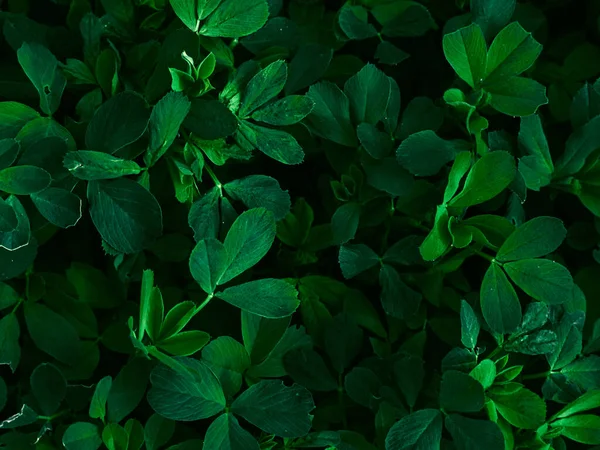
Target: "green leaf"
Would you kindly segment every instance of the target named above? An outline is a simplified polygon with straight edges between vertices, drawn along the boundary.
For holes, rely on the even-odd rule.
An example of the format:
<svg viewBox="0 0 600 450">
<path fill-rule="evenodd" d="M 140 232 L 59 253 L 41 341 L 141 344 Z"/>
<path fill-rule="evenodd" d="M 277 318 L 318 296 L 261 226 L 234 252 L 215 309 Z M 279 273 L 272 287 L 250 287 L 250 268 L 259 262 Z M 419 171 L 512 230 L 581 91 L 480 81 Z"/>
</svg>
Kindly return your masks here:
<svg viewBox="0 0 600 450">
<path fill-rule="evenodd" d="M 238 113 L 241 118 L 246 118 L 254 111 L 275 97 L 282 91 L 287 79 L 287 64 L 281 59 L 270 64 L 255 75 L 248 83 L 242 94 L 240 108 Z"/>
<path fill-rule="evenodd" d="M 532 115 L 530 116 L 521 118 L 521 124 L 518 137 L 520 146 L 524 149 L 527 155 L 520 159 L 519 164 L 519 170 L 523 176 L 528 189 L 539 191 L 540 188 L 549 184 L 554 170 L 554 165 L 550 153 L 548 144 L 539 115 Z"/>
<path fill-rule="evenodd" d="M 416 3 L 399 3 L 393 2 L 378 5 L 371 11 L 379 23 L 383 26 L 382 33 L 389 37 L 411 37 L 424 35 L 432 26 L 433 20 L 427 8 L 420 4 Z"/>
<path fill-rule="evenodd" d="M 486 73 L 485 78 L 485 87 L 505 80 L 506 79 L 520 74 L 531 67 L 540 54 L 543 46 L 537 42 L 518 22 L 512 22 L 500 31 L 490 46 L 487 57 Z"/>
<path fill-rule="evenodd" d="M 150 117 L 150 111 L 146 102 L 142 96 L 132 91 L 125 91 L 109 99 L 96 110 L 87 128 L 85 139 L 87 149 L 99 151 L 112 154 L 124 147 L 138 140 L 147 129 Z"/>
<path fill-rule="evenodd" d="M 532 302 L 527 305 L 521 325 L 518 328 L 513 334 L 515 336 L 525 334 L 540 328 L 545 325 L 549 317 L 549 308 L 545 303 L 539 302 Z"/>
<path fill-rule="evenodd" d="M 9 308 L 14 305 L 18 302 L 20 297 L 16 290 L 6 283 L 0 282 L 0 310 Z"/>
<path fill-rule="evenodd" d="M 76 365 L 81 357 L 82 345 L 76 330 L 67 319 L 40 303 L 27 302 L 24 306 L 24 312 L 25 320 L 30 337 L 39 349 L 63 363 L 70 365 Z"/>
<path fill-rule="evenodd" d="M 147 314 L 146 330 L 148 335 L 153 342 L 156 342 L 159 338 L 162 324 L 164 317 L 164 305 L 162 295 L 160 289 L 156 287 L 151 289 L 148 299 L 147 310 L 145 311 Z"/>
<path fill-rule="evenodd" d="M 447 208 L 443 205 L 439 205 L 436 210 L 436 214 L 433 228 L 419 247 L 420 253 L 422 257 L 425 261 L 433 261 L 441 257 L 447 250 L 452 242 L 448 227 L 449 216 Z"/>
<path fill-rule="evenodd" d="M 542 259 L 526 259 L 507 263 L 503 267 L 514 283 L 529 295 L 535 299 L 550 304 L 560 304 L 570 300 L 573 296 L 573 280 L 568 270 L 563 266 L 553 261 Z"/>
<path fill-rule="evenodd" d="M 234 221 L 225 239 L 224 244 L 229 257 L 228 266 L 221 278 L 218 284 L 224 284 L 252 267 L 260 261 L 266 254 L 273 244 L 276 233 L 276 226 L 274 217 L 272 213 L 263 208 L 254 208 L 243 213 Z"/>
<path fill-rule="evenodd" d="M 331 227 L 335 244 L 343 244 L 354 238 L 358 228 L 361 211 L 361 208 L 359 204 L 354 202 L 350 202 L 344 204 L 337 208 L 332 217 L 331 222 Z"/>
<path fill-rule="evenodd" d="M 77 422 L 70 425 L 63 434 L 62 441 L 62 445 L 68 450 L 97 450 L 102 444 L 102 439 L 98 427 L 93 424 L 85 422 Z"/>
<path fill-rule="evenodd" d="M 181 0 L 170 0 L 171 7 L 175 13 L 184 24 L 191 30 L 195 32 L 198 28 L 199 24 L 198 12 L 197 7 L 197 1 Z"/>
<path fill-rule="evenodd" d="M 546 404 L 537 394 L 525 388 L 521 387 L 519 390 L 505 394 L 498 394 L 493 390 L 487 393 L 494 402 L 496 408 L 501 415 L 512 425 L 518 428 L 527 429 L 536 429 L 542 425 L 545 421 L 546 415 Z"/>
<path fill-rule="evenodd" d="M 222 450 L 259 450 L 259 444 L 254 437 L 240 426 L 238 421 L 232 413 L 225 413 L 216 418 L 207 429 L 203 445 L 207 448 Z"/>
<path fill-rule="evenodd" d="M 377 161 L 364 161 L 363 164 L 367 177 L 367 182 L 375 188 L 388 193 L 394 196 L 403 196 L 410 192 L 414 182 L 414 178 L 404 168 L 400 166 L 395 158 L 391 157 L 387 157 Z"/>
<path fill-rule="evenodd" d="M 289 95 L 309 86 L 317 81 L 323 76 L 329 65 L 333 55 L 333 49 L 328 46 L 315 43 L 309 43 L 301 45 L 291 61 L 289 67 L 288 79 L 285 88 L 286 95 Z"/>
<path fill-rule="evenodd" d="M 338 314 L 329 322 L 327 327 L 324 331 L 323 338 L 325 342 L 325 350 L 328 355 L 334 369 L 341 375 L 349 367 L 353 359 L 357 356 L 361 349 L 363 340 L 363 333 L 361 329 L 353 319 L 347 314 Z"/>
<path fill-rule="evenodd" d="M 287 191 L 282 190 L 277 180 L 271 177 L 260 175 L 251 175 L 228 183 L 223 186 L 226 193 L 236 200 L 240 200 L 244 205 L 251 209 L 254 208 L 262 207 L 272 212 L 277 222 L 282 219 L 289 213 L 291 205 L 290 196 Z"/>
<path fill-rule="evenodd" d="M 422 409 L 404 417 L 393 425 L 389 431 L 385 440 L 385 450 L 423 450 L 427 449 L 436 450 L 440 449 L 440 445 L 442 432 L 442 415 L 438 409 Z"/>
<path fill-rule="evenodd" d="M 428 97 L 415 97 L 410 101 L 402 115 L 400 127 L 396 131 L 397 138 L 405 139 L 411 135 L 426 130 L 436 131 L 440 128 L 444 121 L 444 110 L 438 106 Z"/>
<path fill-rule="evenodd" d="M 364 244 L 357 244 L 355 245 L 348 244 L 340 246 L 338 259 L 342 273 L 345 279 L 349 279 L 375 266 L 379 261 L 379 256 L 374 251 Z"/>
<path fill-rule="evenodd" d="M 105 376 L 104 378 L 100 379 L 96 385 L 89 408 L 89 417 L 95 419 L 101 419 L 104 423 L 106 412 L 106 404 L 112 385 L 112 378 L 109 376 Z"/>
<path fill-rule="evenodd" d="M 551 426 L 560 429 L 561 435 L 574 441 L 577 442 L 590 445 L 595 445 L 600 444 L 600 416 L 584 414 L 560 419 L 552 422 Z"/>
<path fill-rule="evenodd" d="M 228 288 L 221 292 L 216 293 L 215 296 L 243 310 L 262 317 L 271 318 L 281 318 L 291 315 L 297 308 L 299 304 L 295 287 L 283 280 L 269 278 L 252 281 L 239 285 Z"/>
<path fill-rule="evenodd" d="M 461 152 L 457 154 L 448 176 L 448 181 L 444 193 L 444 203 L 448 203 L 455 195 L 459 188 L 462 180 L 471 167 L 472 160 L 472 156 L 470 152 Z"/>
<path fill-rule="evenodd" d="M 43 169 L 35 166 L 27 165 L 19 165 L 0 170 L 0 191 L 10 194 L 19 195 L 28 195 L 37 193 L 47 188 L 51 182 L 51 178 L 49 173 Z"/>
<path fill-rule="evenodd" d="M 562 369 L 561 373 L 566 376 L 568 380 L 576 384 L 585 390 L 598 389 L 600 388 L 598 381 L 600 372 L 600 357 L 593 355 L 579 358 Z"/>
<path fill-rule="evenodd" d="M 31 388 L 34 395 L 41 410 L 44 414 L 49 416 L 57 411 L 65 397 L 67 389 L 67 383 L 62 373 L 54 365 L 46 363 L 42 363 L 33 370 L 30 379 Z"/>
<path fill-rule="evenodd" d="M 159 338 L 160 340 L 165 339 L 179 333 L 189 322 L 192 319 L 195 308 L 195 303 L 191 301 L 185 301 L 177 304 L 170 309 L 165 318 L 162 324 Z"/>
<path fill-rule="evenodd" d="M 386 112 L 391 93 L 391 88 L 389 78 L 380 70 L 375 66 L 371 64 L 367 64 L 356 74 L 347 81 L 344 86 L 344 91 L 349 100 L 350 111 L 353 121 L 357 124 L 364 123 L 377 124 L 384 116 Z"/>
<path fill-rule="evenodd" d="M 421 301 L 421 294 L 415 291 L 404 283 L 396 269 L 384 263 L 379 274 L 379 282 L 382 288 L 381 295 L 381 300 L 382 306 L 387 315 L 401 319 L 408 318 L 417 312 Z"/>
<path fill-rule="evenodd" d="M 148 269 L 143 271 L 142 275 L 140 301 L 140 309 L 138 329 L 138 339 L 142 341 L 149 326 L 148 324 L 150 320 L 152 298 L 154 287 L 154 272 Z"/>
<path fill-rule="evenodd" d="M 485 400 L 484 389 L 480 382 L 465 373 L 452 370 L 443 373 L 440 391 L 440 406 L 449 411 L 468 412 L 475 412 L 479 411 L 483 408 Z"/>
<path fill-rule="evenodd" d="M 506 240 L 497 253 L 496 259 L 502 262 L 541 257 L 553 252 L 559 247 L 565 238 L 567 231 L 561 220 L 554 217 L 544 216 L 540 216 L 526 222 L 517 228 Z"/>
<path fill-rule="evenodd" d="M 373 125 L 366 123 L 360 123 L 357 128 L 357 134 L 361 144 L 370 156 L 376 159 L 380 159 L 386 157 L 392 152 L 393 142 L 388 134 L 380 131 Z"/>
<path fill-rule="evenodd" d="M 470 4 L 470 8 L 473 18 L 473 22 L 478 24 L 481 28 L 487 40 L 491 40 L 505 26 L 506 26 L 512 17 L 516 6 L 516 0 L 471 0 Z"/>
<path fill-rule="evenodd" d="M 378 45 L 375 54 L 375 58 L 382 64 L 395 65 L 399 64 L 410 57 L 410 55 L 394 45 L 387 41 L 381 41 Z"/>
<path fill-rule="evenodd" d="M 422 388 L 425 375 L 424 362 L 421 358 L 411 355 L 406 355 L 396 361 L 394 365 L 394 373 L 395 379 L 407 402 L 410 408 L 414 408 L 420 392 Z"/>
<path fill-rule="evenodd" d="M 16 102 L 4 101 L 0 103 L 0 139 L 2 140 L 16 137 L 20 130 L 29 122 L 40 117 L 39 113 L 29 106 Z"/>
<path fill-rule="evenodd" d="M 583 395 L 571 402 L 554 415 L 553 418 L 563 418 L 571 416 L 578 413 L 594 409 L 600 407 L 600 390 L 593 390 L 583 394 Z"/>
<path fill-rule="evenodd" d="M 12 429 L 33 424 L 39 419 L 39 415 L 31 408 L 27 405 L 23 404 L 19 412 L 1 422 L 0 423 L 0 429 Z"/>
<path fill-rule="evenodd" d="M 17 50 L 17 55 L 19 63 L 25 73 L 37 90 L 40 98 L 40 107 L 43 112 L 50 116 L 56 112 L 60 104 L 63 92 L 66 86 L 67 81 L 58 67 L 58 62 L 54 55 L 45 47 L 39 44 L 26 42 Z"/>
<path fill-rule="evenodd" d="M 191 273 L 193 277 L 203 290 L 208 294 L 212 294 L 219 283 L 229 264 L 229 255 L 224 245 L 219 241 L 212 238 L 200 240 L 191 253 L 189 263 Z"/>
<path fill-rule="evenodd" d="M 199 34 L 212 37 L 224 37 L 237 38 L 249 35 L 257 31 L 266 23 L 269 14 L 268 3 L 264 0 L 249 0 L 242 3 L 236 0 L 224 0 L 203 24 L 199 31 Z"/>
<path fill-rule="evenodd" d="M 466 178 L 463 190 L 455 197 L 450 201 L 449 206 L 454 207 L 467 207 L 479 204 L 489 200 L 493 198 L 504 190 L 513 181 L 516 171 L 514 159 L 510 153 L 503 151 L 496 151 L 487 153 L 474 164 Z"/>
<path fill-rule="evenodd" d="M 68 228 L 76 225 L 82 216 L 82 201 L 78 196 L 67 190 L 59 188 L 48 188 L 38 193 L 31 195 L 31 199 L 42 216 L 51 223 L 61 228 Z"/>
<path fill-rule="evenodd" d="M 19 142 L 14 139 L 10 138 L 0 140 L 0 170 L 10 167 L 14 162 L 19 154 L 20 148 Z"/>
<path fill-rule="evenodd" d="M 485 320 L 489 327 L 495 332 L 501 334 L 511 333 L 519 326 L 522 316 L 520 303 L 517 294 L 500 266 L 496 263 L 492 263 L 487 270 L 482 281 L 480 293 L 481 307 L 482 313 Z"/>
<path fill-rule="evenodd" d="M 178 92 L 171 92 L 166 95 L 153 107 L 148 126 L 150 137 L 147 152 L 144 159 L 148 166 L 154 165 L 167 151 L 173 143 L 179 132 L 179 129 L 190 111 L 191 103 L 184 95 Z"/>
<path fill-rule="evenodd" d="M 259 126 L 249 122 L 242 122 L 240 125 L 240 131 L 245 138 L 256 148 L 269 157 L 284 164 L 291 165 L 301 164 L 305 156 L 302 148 L 291 134 L 280 130 Z"/>
<path fill-rule="evenodd" d="M 299 348 L 286 353 L 283 361 L 287 374 L 297 383 L 313 391 L 330 392 L 338 388 L 337 382 L 333 377 L 329 368 L 320 354 L 311 349 Z"/>
<path fill-rule="evenodd" d="M 7 198 L 5 203 L 13 210 L 17 219 L 17 226 L 12 230 L 8 232 L 0 232 L 0 250 L 5 250 L 11 252 L 21 249 L 28 245 L 32 239 L 29 219 L 27 213 L 18 198 L 12 195 Z M 14 258 L 14 254 L 10 256 L 10 261 L 12 264 Z"/>
<path fill-rule="evenodd" d="M 21 356 L 21 349 L 19 343 L 20 331 L 20 327 L 15 312 L 3 316 L 0 320 L 0 364 L 8 364 L 12 372 L 14 373 L 19 364 Z"/>
<path fill-rule="evenodd" d="M 444 35 L 443 40 L 443 48 L 446 59 L 455 71 L 457 75 L 473 88 L 479 87 L 486 74 L 486 66 L 487 48 L 484 36 L 479 25 L 474 23 L 469 26 L 462 28 L 452 33 Z"/>
<path fill-rule="evenodd" d="M 233 396 L 238 393 L 242 385 L 244 372 L 249 368 L 251 364 L 250 357 L 246 349 L 236 340 L 228 336 L 222 336 L 209 343 L 202 351 L 202 361 L 213 371 L 220 381 L 226 396 Z"/>
<path fill-rule="evenodd" d="M 199 98 L 192 101 L 189 113 L 183 123 L 184 127 L 193 133 L 197 138 L 205 140 L 213 140 L 227 137 L 233 134 L 238 126 L 237 120 L 234 114 L 223 104 L 216 100 L 207 100 Z"/>
<path fill-rule="evenodd" d="M 507 79 L 502 79 L 486 87 L 487 92 L 491 94 L 490 106 L 502 113 L 513 117 L 517 116 L 519 117 L 528 116 L 536 113 L 539 107 L 548 103 L 545 86 L 532 79 L 521 77 L 512 77 Z"/>
<path fill-rule="evenodd" d="M 106 426 L 103 430 L 102 435 L 102 439 L 104 443 L 108 450 L 127 450 L 128 440 L 128 435 L 124 428 L 119 425 L 115 423 L 111 423 Z"/>
<path fill-rule="evenodd" d="M 210 335 L 205 332 L 197 330 L 193 330 L 189 331 L 184 331 L 160 341 L 158 345 L 159 348 L 175 356 L 190 356 L 198 352 L 210 341 Z"/>
<path fill-rule="evenodd" d="M 175 428 L 175 422 L 164 418 L 157 414 L 153 414 L 147 421 L 144 428 L 144 440 L 147 450 L 156 450 L 168 443 L 173 435 Z"/>
<path fill-rule="evenodd" d="M 585 319 L 585 315 L 582 310 L 569 313 L 565 313 L 556 328 L 557 342 L 555 350 L 546 356 L 551 370 L 559 370 L 573 361 L 582 351 L 583 346 L 582 337 L 582 331 Z"/>
<path fill-rule="evenodd" d="M 480 327 L 478 320 L 470 304 L 466 301 L 462 299 L 460 313 L 461 323 L 461 342 L 465 347 L 473 349 L 476 347 L 478 335 L 479 335 Z"/>
<path fill-rule="evenodd" d="M 246 312 L 242 310 L 242 333 L 244 345 L 254 364 L 263 361 L 278 343 L 285 333 L 290 321 L 290 317 L 279 319 L 269 319 Z"/>
<path fill-rule="evenodd" d="M 469 375 L 476 380 L 483 386 L 484 390 L 489 389 L 493 384 L 495 380 L 497 373 L 496 365 L 492 360 L 488 359 L 484 359 L 473 369 L 471 371 Z"/>
<path fill-rule="evenodd" d="M 565 145 L 565 151 L 557 161 L 555 177 L 563 177 L 574 174 L 580 171 L 583 167 L 587 158 L 598 148 L 600 141 L 600 133 L 598 127 L 600 123 L 600 116 L 596 116 L 583 126 L 575 130 L 569 137 Z"/>
<path fill-rule="evenodd" d="M 505 441 L 502 433 L 499 427 L 496 423 L 486 420 L 481 420 L 469 418 L 456 414 L 451 414 L 446 417 L 445 424 L 446 428 L 452 437 L 457 450 L 477 450 L 483 448 L 487 450 L 505 450 Z"/>
<path fill-rule="evenodd" d="M 332 141 L 336 143 L 350 147 L 354 147 L 357 143 L 356 134 L 350 119 L 350 103 L 348 98 L 344 92 L 331 82 L 324 81 L 317 84 L 312 85 L 306 94 L 314 103 L 314 107 L 311 113 L 307 117 L 307 121 L 310 128 L 316 135 Z"/>
<path fill-rule="evenodd" d="M 354 40 L 358 40 L 367 39 L 371 37 L 377 36 L 377 31 L 373 25 L 368 23 L 368 12 L 363 6 L 354 6 L 346 5 L 339 11 L 338 22 L 340 27 L 349 39 Z"/>
<path fill-rule="evenodd" d="M 309 97 L 301 95 L 292 95 L 278 100 L 263 107 L 253 112 L 251 116 L 252 119 L 272 125 L 280 126 L 291 125 L 299 122 L 311 113 L 314 107 L 314 103 Z"/>
<path fill-rule="evenodd" d="M 220 192 L 218 188 L 214 187 L 203 195 L 200 199 L 193 204 L 188 215 L 188 223 L 194 232 L 194 240 L 199 241 L 205 238 L 216 238 L 218 235 L 220 223 L 219 201 L 220 197 Z"/>
<path fill-rule="evenodd" d="M 418 176 L 431 176 L 437 174 L 442 167 L 450 161 L 454 159 L 456 152 L 456 148 L 453 142 L 442 139 L 433 131 L 429 130 L 424 130 L 411 135 L 401 143 L 396 152 L 398 162 L 412 174 Z"/>
<path fill-rule="evenodd" d="M 122 178 L 108 181 L 92 181 L 88 183 L 87 195 L 90 203 L 90 214 L 93 222 L 103 239 L 112 247 L 121 253 L 135 253 L 142 250 L 154 242 L 162 233 L 162 214 L 160 206 L 154 196 L 137 182 Z"/>
<path fill-rule="evenodd" d="M 149 373 L 149 362 L 142 358 L 134 358 L 124 365 L 115 378 L 112 384 L 107 400 L 108 420 L 117 424 L 134 411 L 141 401 L 146 391 Z"/>
<path fill-rule="evenodd" d="M 189 370 L 185 372 L 179 372 L 162 365 L 156 366 L 152 372 L 150 378 L 152 386 L 147 395 L 148 401 L 153 410 L 165 418 L 178 421 L 193 421 L 211 417 L 221 412 L 226 407 L 226 400 L 218 380 L 212 371 L 202 362 L 188 358 L 181 358 L 177 360 Z"/>
<path fill-rule="evenodd" d="M 311 427 L 311 412 L 315 406 L 310 392 L 303 387 L 295 384 L 287 388 L 280 380 L 263 380 L 252 386 L 234 400 L 230 410 L 235 414 L 239 415 L 252 424 L 267 433 L 282 437 L 300 437 L 308 434 Z"/>
</svg>

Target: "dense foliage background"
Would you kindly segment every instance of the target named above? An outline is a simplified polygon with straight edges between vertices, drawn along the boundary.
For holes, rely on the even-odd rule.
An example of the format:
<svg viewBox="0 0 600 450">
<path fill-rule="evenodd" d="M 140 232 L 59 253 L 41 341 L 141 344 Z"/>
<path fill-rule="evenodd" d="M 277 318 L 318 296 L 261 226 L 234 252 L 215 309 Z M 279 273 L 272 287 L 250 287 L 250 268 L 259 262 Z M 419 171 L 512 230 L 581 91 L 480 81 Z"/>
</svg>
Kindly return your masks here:
<svg viewBox="0 0 600 450">
<path fill-rule="evenodd" d="M 231 450 L 322 448 L 344 450 L 485 450 L 600 448 L 600 83 L 600 1 L 432 0 L 169 0 L 3 0 L 0 21 L 0 448 L 90 450 L 186 449 Z"/>
</svg>

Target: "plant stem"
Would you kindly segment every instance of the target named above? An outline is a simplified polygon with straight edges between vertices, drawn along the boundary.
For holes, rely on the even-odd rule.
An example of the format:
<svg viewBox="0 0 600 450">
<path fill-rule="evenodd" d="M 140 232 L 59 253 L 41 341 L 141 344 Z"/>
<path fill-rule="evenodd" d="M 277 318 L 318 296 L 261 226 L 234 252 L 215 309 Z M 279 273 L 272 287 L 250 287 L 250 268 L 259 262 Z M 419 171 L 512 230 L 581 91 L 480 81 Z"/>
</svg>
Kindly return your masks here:
<svg viewBox="0 0 600 450">
<path fill-rule="evenodd" d="M 485 259 L 486 259 L 492 263 L 497 263 L 494 257 L 483 252 L 479 250 L 473 249 L 472 248 L 472 252 L 477 255 Z"/>
<path fill-rule="evenodd" d="M 205 164 L 204 167 L 216 186 L 219 190 L 221 198 L 223 195 L 222 189 L 222 185 L 221 183 L 211 168 L 208 164 Z"/>
<path fill-rule="evenodd" d="M 550 369 L 546 371 L 534 374 L 526 375 L 525 374 L 522 378 L 522 380 L 527 380 L 536 379 L 545 378 L 552 373 Z"/>
<path fill-rule="evenodd" d="M 191 317 L 193 317 L 200 312 L 203 308 L 207 306 L 207 305 L 211 300 L 214 296 L 213 294 L 208 294 L 204 301 L 195 308 L 193 312 Z"/>
</svg>

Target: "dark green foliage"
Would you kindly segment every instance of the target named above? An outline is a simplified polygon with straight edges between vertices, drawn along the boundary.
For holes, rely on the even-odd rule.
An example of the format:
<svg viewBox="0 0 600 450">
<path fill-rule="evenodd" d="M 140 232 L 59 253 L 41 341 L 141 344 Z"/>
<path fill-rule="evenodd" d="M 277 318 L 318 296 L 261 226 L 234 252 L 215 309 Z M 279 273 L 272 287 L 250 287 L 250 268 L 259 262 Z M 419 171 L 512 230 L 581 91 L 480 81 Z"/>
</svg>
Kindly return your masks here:
<svg viewBox="0 0 600 450">
<path fill-rule="evenodd" d="M 558 450 L 600 447 L 600 2 L 591 0 L 0 0 L 0 450 L 302 450 Z"/>
</svg>

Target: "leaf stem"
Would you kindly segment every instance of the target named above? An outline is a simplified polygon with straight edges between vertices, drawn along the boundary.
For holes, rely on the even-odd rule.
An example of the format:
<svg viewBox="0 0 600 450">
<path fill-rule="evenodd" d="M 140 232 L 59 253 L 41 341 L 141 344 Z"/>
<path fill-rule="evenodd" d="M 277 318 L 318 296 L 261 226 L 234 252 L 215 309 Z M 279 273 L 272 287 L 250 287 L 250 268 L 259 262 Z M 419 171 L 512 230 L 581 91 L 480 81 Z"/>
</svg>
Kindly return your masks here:
<svg viewBox="0 0 600 450">
<path fill-rule="evenodd" d="M 49 416 L 41 415 L 38 416 L 39 421 L 40 420 L 51 421 L 68 413 L 70 411 L 68 410 L 64 410 Z"/>
<path fill-rule="evenodd" d="M 208 164 L 205 164 L 204 167 L 218 189 L 221 197 L 223 196 L 222 184 L 216 176 L 214 172 Z"/>
<path fill-rule="evenodd" d="M 495 258 L 479 250 L 473 249 L 471 249 L 473 253 L 485 259 L 486 259 L 492 263 L 498 263 L 495 259 Z"/>
<path fill-rule="evenodd" d="M 210 293 L 212 294 L 208 294 L 204 301 L 195 308 L 191 316 L 192 317 L 193 317 L 200 312 L 203 308 L 207 306 L 207 305 L 211 300 L 214 296 L 214 294 Z"/>
<path fill-rule="evenodd" d="M 551 369 L 546 371 L 534 374 L 526 375 L 522 376 L 522 380 L 529 380 L 536 379 L 545 378 L 551 374 L 552 373 Z"/>
</svg>

